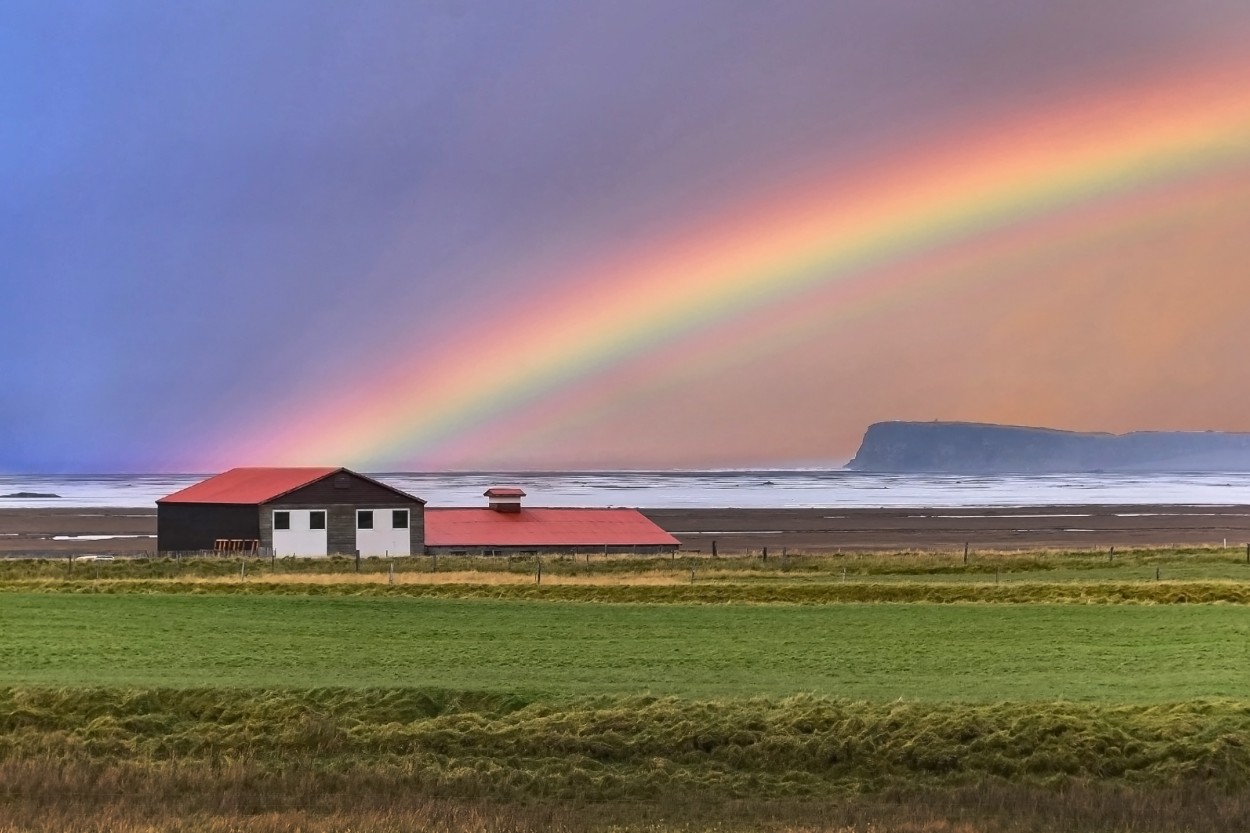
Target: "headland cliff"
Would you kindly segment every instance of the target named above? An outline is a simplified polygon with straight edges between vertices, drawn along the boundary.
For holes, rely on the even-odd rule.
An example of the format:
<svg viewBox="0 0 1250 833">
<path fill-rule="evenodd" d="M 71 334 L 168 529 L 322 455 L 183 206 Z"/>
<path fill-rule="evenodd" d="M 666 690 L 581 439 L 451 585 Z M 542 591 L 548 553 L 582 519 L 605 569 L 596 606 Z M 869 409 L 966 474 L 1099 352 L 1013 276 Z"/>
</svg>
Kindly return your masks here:
<svg viewBox="0 0 1250 833">
<path fill-rule="evenodd" d="M 895 421 L 874 424 L 868 428 L 855 458 L 847 466 L 852 470 L 888 472 L 1017 473 L 1117 471 L 1159 472 L 1250 471 L 1250 434 L 1213 432 L 1135 432 L 1123 434 L 1073 432 L 1053 429 L 960 422 L 917 422 Z"/>
</svg>

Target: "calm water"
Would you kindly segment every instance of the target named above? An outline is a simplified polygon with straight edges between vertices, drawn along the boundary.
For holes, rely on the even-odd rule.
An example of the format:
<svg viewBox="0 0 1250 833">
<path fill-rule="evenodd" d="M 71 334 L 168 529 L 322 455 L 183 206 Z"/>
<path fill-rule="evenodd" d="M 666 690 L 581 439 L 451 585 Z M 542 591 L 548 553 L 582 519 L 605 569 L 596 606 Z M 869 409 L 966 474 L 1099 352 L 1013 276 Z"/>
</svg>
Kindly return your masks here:
<svg viewBox="0 0 1250 833">
<path fill-rule="evenodd" d="M 1229 505 L 1250 504 L 1250 473 L 1013 475 L 978 476 L 869 474 L 858 471 L 772 471 L 543 473 L 539 474 L 381 473 L 376 478 L 439 506 L 483 505 L 482 493 L 489 485 L 518 485 L 526 490 L 533 505 L 562 506 L 705 507 L 949 507 L 1088 504 L 1151 504 Z M 202 479 L 202 475 L 128 475 L 54 476 L 0 475 L 0 496 L 20 492 L 55 493 L 59 499 L 1 498 L 0 507 L 151 507 L 156 499 Z"/>
</svg>

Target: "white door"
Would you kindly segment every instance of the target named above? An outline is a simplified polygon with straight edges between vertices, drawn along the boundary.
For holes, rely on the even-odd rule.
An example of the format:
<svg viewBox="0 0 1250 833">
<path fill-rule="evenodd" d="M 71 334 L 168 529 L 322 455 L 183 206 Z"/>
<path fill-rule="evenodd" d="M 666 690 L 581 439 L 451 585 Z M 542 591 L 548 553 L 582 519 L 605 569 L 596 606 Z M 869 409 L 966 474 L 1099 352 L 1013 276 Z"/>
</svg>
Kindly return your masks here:
<svg viewBox="0 0 1250 833">
<path fill-rule="evenodd" d="M 326 555 L 328 551 L 327 528 L 327 511 L 318 509 L 283 509 L 273 511 L 273 551 L 276 556 L 305 556 Z"/>
<path fill-rule="evenodd" d="M 411 521 L 409 509 L 383 508 L 358 509 L 356 513 L 356 547 L 362 556 L 381 555 L 411 555 L 409 527 Z"/>
</svg>

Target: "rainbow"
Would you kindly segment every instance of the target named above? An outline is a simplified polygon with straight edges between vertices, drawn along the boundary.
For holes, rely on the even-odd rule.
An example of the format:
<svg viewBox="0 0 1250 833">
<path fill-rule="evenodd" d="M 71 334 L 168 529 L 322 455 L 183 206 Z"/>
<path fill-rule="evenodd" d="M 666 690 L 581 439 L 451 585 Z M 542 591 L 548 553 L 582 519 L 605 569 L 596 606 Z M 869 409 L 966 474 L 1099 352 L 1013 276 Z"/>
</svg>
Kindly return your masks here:
<svg viewBox="0 0 1250 833">
<path fill-rule="evenodd" d="M 658 246 L 560 279 L 534 298 L 508 299 L 471 328 L 490 338 L 441 336 L 447 346 L 367 380 L 339 400 L 349 404 L 286 403 L 240 440 L 229 440 L 210 454 L 214 460 L 287 465 L 329 461 L 374 470 L 398 465 L 422 468 L 462 467 L 481 458 L 482 450 L 505 448 L 544 417 L 543 400 L 563 399 L 560 420 L 575 420 L 610 396 L 592 385 L 596 375 L 723 325 L 807 296 L 820 297 L 826 321 L 847 319 L 924 289 L 926 264 L 959 251 L 963 257 L 1010 247 L 1017 238 L 1037 244 L 1027 231 L 1091 206 L 1114 202 L 1112 221 L 1128 227 L 1151 202 L 1146 195 L 1250 163 L 1250 70 L 1237 66 L 1206 71 L 1193 79 L 1098 95 L 983 132 L 953 137 L 941 146 L 849 176 L 845 172 L 735 213 Z M 570 410 L 570 391 L 588 391 Z M 508 418 L 524 411 L 530 415 L 519 422 Z M 290 424 L 291 412 L 307 415 Z"/>
</svg>

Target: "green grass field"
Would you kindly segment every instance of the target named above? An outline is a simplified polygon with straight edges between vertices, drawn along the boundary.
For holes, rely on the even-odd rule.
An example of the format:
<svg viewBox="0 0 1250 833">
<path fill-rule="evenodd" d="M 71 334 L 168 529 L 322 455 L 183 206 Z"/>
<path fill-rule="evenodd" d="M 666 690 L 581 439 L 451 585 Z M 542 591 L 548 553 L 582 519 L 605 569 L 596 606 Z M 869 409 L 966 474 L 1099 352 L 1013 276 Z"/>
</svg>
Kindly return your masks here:
<svg viewBox="0 0 1250 833">
<path fill-rule="evenodd" d="M 1250 691 L 1250 615 L 1239 605 L 1128 606 L 855 604 L 807 606 L 765 605 L 646 605 L 355 597 L 23 594 L 0 594 L 0 683 L 58 685 L 369 687 L 428 686 L 562 697 L 646 692 L 694 697 L 781 696 L 804 692 L 843 698 L 989 701 L 1070 699 L 1125 703 L 1244 696 Z"/>
<path fill-rule="evenodd" d="M 155 833 L 479 831 L 711 831 L 973 833 L 1250 830 L 1250 653 L 1250 571 L 1242 551 L 1200 549 L 1099 553 L 934 554 L 912 553 L 754 559 L 544 559 L 541 586 L 535 559 L 415 559 L 387 562 L 291 561 L 234 560 L 0 563 L 0 833 Z"/>
</svg>

